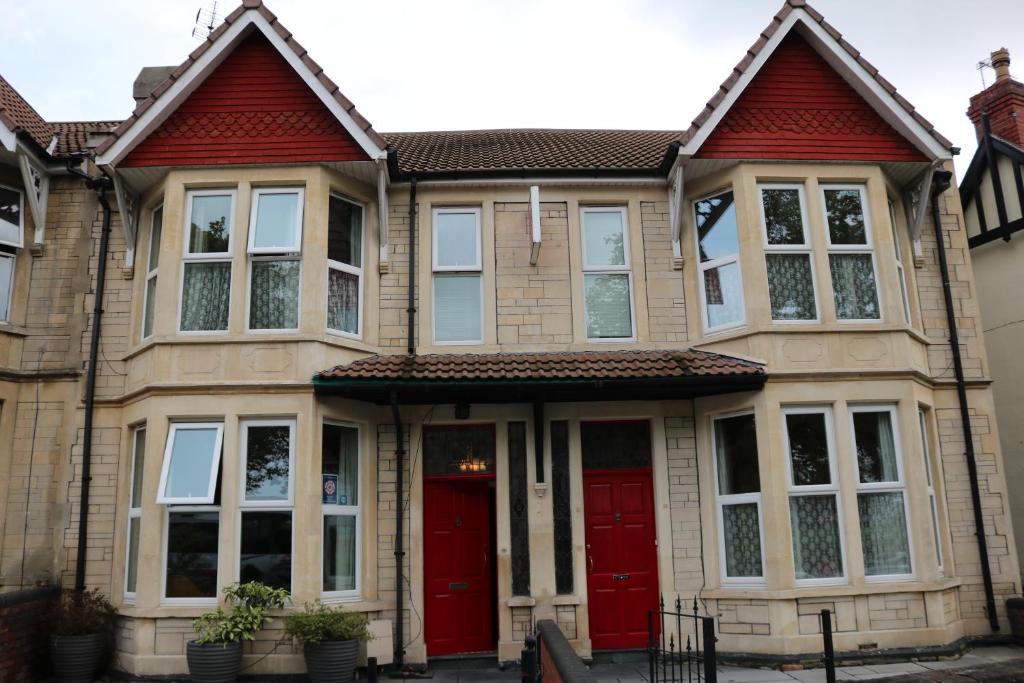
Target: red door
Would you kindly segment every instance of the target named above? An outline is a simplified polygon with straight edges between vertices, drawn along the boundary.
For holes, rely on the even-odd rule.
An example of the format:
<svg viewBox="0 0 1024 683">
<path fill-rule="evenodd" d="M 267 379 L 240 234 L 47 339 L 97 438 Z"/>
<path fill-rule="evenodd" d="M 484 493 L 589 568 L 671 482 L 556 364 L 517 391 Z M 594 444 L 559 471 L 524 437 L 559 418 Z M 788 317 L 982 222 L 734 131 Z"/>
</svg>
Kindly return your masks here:
<svg viewBox="0 0 1024 683">
<path fill-rule="evenodd" d="M 649 468 L 584 470 L 583 477 L 590 636 L 594 650 L 646 648 L 648 639 L 647 624 L 649 610 L 657 608 L 658 585 L 656 539 L 651 472 Z"/>
<path fill-rule="evenodd" d="M 493 497 L 492 478 L 455 478 L 434 480 L 426 479 L 424 483 L 424 504 L 425 637 L 428 656 L 493 650 L 495 646 L 494 629 Z"/>
</svg>

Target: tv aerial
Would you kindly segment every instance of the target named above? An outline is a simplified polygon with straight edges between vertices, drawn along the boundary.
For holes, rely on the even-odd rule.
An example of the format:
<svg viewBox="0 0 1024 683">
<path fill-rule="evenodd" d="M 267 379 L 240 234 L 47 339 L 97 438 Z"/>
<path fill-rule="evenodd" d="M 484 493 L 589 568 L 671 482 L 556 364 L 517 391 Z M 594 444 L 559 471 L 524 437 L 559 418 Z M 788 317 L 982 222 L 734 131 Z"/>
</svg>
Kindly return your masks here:
<svg viewBox="0 0 1024 683">
<path fill-rule="evenodd" d="M 195 25 L 192 31 L 192 37 L 199 40 L 205 40 L 217 27 L 223 18 L 218 13 L 217 0 L 213 0 L 209 9 L 200 8 L 197 12 L 195 20 Z"/>
</svg>

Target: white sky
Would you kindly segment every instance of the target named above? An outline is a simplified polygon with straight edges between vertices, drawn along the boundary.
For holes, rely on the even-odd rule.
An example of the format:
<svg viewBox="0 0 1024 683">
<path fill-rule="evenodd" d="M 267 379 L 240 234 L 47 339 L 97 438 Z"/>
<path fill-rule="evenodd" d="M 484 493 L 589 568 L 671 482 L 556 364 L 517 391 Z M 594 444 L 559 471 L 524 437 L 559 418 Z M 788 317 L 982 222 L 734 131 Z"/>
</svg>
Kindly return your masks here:
<svg viewBox="0 0 1024 683">
<path fill-rule="evenodd" d="M 514 127 L 573 127 L 685 129 L 782 4 L 780 0 L 269 0 L 268 5 L 379 131 Z M 121 119 L 132 110 L 131 85 L 141 66 L 180 63 L 199 42 L 191 37 L 196 11 L 211 0 L 0 0 L 6 20 L 0 23 L 0 71 L 47 120 Z M 1004 45 L 1018 61 L 1010 68 L 1024 81 L 1024 1 L 1005 0 L 812 0 L 812 4 L 940 130 L 964 151 L 956 163 L 961 176 L 976 145 L 972 127 L 964 114 L 970 96 L 982 89 L 976 63 Z M 232 11 L 237 1 L 220 2 L 222 14 Z"/>
</svg>

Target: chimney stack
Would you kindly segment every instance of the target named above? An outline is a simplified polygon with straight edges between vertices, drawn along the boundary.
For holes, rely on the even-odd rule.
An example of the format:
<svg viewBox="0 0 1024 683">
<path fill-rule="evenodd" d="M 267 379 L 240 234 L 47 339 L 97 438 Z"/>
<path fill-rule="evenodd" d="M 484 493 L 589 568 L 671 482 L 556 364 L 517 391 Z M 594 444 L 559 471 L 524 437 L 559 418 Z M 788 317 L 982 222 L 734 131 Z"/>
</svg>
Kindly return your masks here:
<svg viewBox="0 0 1024 683">
<path fill-rule="evenodd" d="M 996 73 L 995 83 L 972 97 L 967 114 L 975 126 L 977 137 L 980 142 L 984 134 L 983 114 L 987 116 L 993 134 L 1019 147 L 1024 148 L 1024 84 L 1012 78 L 1010 71 L 1010 56 L 1007 48 L 1001 48 L 991 53 L 991 64 Z"/>
</svg>

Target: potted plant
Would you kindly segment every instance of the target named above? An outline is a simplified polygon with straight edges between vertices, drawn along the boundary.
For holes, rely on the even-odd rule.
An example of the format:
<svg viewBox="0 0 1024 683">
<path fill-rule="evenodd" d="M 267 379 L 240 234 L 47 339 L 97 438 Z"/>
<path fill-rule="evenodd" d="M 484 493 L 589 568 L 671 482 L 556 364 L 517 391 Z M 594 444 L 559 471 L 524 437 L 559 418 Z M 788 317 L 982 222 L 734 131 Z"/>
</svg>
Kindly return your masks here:
<svg viewBox="0 0 1024 683">
<path fill-rule="evenodd" d="M 116 611 L 107 598 L 97 588 L 89 591 L 64 590 L 52 613 L 52 633 L 50 639 L 50 656 L 56 678 L 61 683 L 92 683 L 95 679 L 94 675 L 102 662 L 113 633 Z"/>
<path fill-rule="evenodd" d="M 236 583 L 224 589 L 225 600 L 229 607 L 229 611 L 220 606 L 194 620 L 192 624 L 198 638 L 188 642 L 186 654 L 190 673 L 195 683 L 231 683 L 236 680 L 241 666 L 242 640 L 252 641 L 268 620 L 269 609 L 281 608 L 289 598 L 288 590 L 273 588 L 255 581 L 242 584 Z"/>
<path fill-rule="evenodd" d="M 334 683 L 352 680 L 355 672 L 359 643 L 369 639 L 368 620 L 365 614 L 344 611 L 340 608 L 333 609 L 318 602 L 312 604 L 306 604 L 304 610 L 287 615 L 284 620 L 286 633 L 303 643 L 304 655 L 308 675 L 312 683 Z"/>
</svg>

